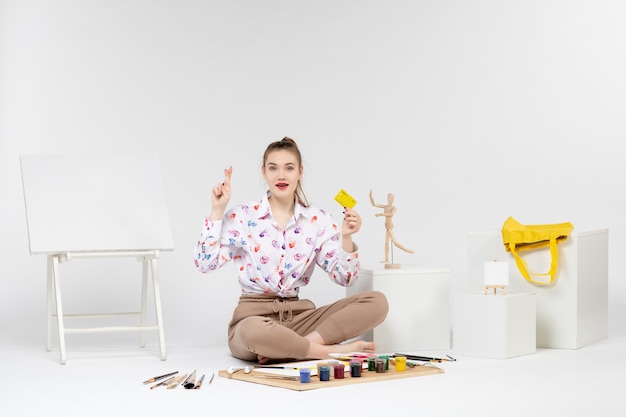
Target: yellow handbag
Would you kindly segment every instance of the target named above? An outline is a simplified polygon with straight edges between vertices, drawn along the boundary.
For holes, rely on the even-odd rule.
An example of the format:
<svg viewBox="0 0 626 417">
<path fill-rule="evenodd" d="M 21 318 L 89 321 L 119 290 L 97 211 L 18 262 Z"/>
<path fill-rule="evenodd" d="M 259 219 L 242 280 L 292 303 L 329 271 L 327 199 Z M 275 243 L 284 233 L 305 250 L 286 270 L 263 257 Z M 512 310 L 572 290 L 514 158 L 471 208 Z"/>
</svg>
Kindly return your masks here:
<svg viewBox="0 0 626 417">
<path fill-rule="evenodd" d="M 567 239 L 574 227 L 570 222 L 554 224 L 524 225 L 519 222 L 510 216 L 505 222 L 502 228 L 502 235 L 503 241 L 506 251 L 512 253 L 515 259 L 518 269 L 527 281 L 540 286 L 553 284 L 555 280 L 556 276 L 558 260 L 558 251 L 557 244 Z M 529 271 L 526 261 L 522 258 L 518 252 L 526 250 L 547 248 L 549 247 L 551 255 L 551 265 L 550 270 L 546 273 L 533 273 Z M 535 280 L 532 276 L 550 276 L 549 282 Z"/>
</svg>

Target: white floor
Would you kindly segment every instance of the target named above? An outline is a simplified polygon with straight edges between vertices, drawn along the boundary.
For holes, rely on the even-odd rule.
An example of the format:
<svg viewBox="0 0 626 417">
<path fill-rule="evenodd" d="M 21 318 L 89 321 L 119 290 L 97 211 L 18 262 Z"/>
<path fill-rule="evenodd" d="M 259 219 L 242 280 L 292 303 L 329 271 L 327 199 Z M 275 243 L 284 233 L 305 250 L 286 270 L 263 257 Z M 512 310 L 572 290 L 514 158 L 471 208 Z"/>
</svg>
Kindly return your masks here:
<svg viewBox="0 0 626 417">
<path fill-rule="evenodd" d="M 58 350 L 47 351 L 41 346 L 9 346 L 2 349 L 0 388 L 0 415 L 5 416 L 30 416 L 39 413 L 56 416 L 122 416 L 227 415 L 275 416 L 280 415 L 347 415 L 358 412 L 384 412 L 402 416 L 569 416 L 626 416 L 626 336 L 607 338 L 578 350 L 538 349 L 535 354 L 505 360 L 457 357 L 457 361 L 443 364 L 444 374 L 302 391 L 296 391 L 217 377 L 217 371 L 243 363 L 231 357 L 226 348 L 213 349 L 194 347 L 168 346 L 167 360 L 159 361 L 157 345 L 141 348 L 126 344 L 102 346 L 81 342 L 67 343 L 67 365 L 60 365 Z M 151 389 L 141 383 L 148 378 L 175 370 L 206 375 L 204 387 L 199 390 L 173 389 Z M 418 354 L 438 355 L 453 354 L 453 350 L 446 352 L 414 352 Z M 213 383 L 207 382 L 215 372 Z"/>
</svg>

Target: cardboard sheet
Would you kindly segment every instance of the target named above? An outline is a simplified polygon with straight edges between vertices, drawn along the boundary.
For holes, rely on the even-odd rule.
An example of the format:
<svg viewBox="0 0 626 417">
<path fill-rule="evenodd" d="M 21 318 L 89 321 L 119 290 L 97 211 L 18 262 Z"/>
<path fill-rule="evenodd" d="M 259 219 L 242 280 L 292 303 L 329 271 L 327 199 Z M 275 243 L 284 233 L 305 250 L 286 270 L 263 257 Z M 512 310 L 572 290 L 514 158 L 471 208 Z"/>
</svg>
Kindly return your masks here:
<svg viewBox="0 0 626 417">
<path fill-rule="evenodd" d="M 349 372 L 345 372 L 343 379 L 334 379 L 332 369 L 329 381 L 320 381 L 318 376 L 313 372 L 308 383 L 301 383 L 297 373 L 293 370 L 284 370 L 284 372 L 279 372 L 274 369 L 255 368 L 248 374 L 241 371 L 229 374 L 227 370 L 219 370 L 218 375 L 224 378 L 254 383 L 300 391 L 354 384 L 361 383 L 378 382 L 388 380 L 398 379 L 440 374 L 444 373 L 443 369 L 429 364 L 412 367 L 407 367 L 405 371 L 398 372 L 392 364 L 389 364 L 389 370 L 383 373 L 377 373 L 373 371 L 368 371 L 366 368 L 362 370 L 361 377 L 351 377 Z M 297 366 L 297 363 L 292 363 L 293 366 Z"/>
</svg>

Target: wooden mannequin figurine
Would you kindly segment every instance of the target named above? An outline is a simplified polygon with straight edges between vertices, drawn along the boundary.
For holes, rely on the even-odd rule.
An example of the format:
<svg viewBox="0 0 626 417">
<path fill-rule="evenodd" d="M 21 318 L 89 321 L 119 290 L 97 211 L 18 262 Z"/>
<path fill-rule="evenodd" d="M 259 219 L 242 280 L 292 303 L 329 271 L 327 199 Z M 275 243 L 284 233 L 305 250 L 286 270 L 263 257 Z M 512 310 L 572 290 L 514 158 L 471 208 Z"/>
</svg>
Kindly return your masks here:
<svg viewBox="0 0 626 417">
<path fill-rule="evenodd" d="M 399 265 L 393 263 L 393 247 L 392 250 L 392 258 L 390 262 L 389 258 L 390 242 L 394 245 L 405 252 L 413 254 L 414 251 L 403 246 L 397 241 L 393 232 L 393 223 L 392 218 L 396 211 L 396 207 L 393 205 L 394 195 L 395 194 L 389 193 L 387 197 L 387 204 L 378 204 L 375 202 L 371 189 L 369 194 L 370 200 L 373 206 L 378 208 L 382 208 L 384 212 L 375 214 L 376 217 L 385 216 L 385 222 L 386 233 L 385 238 L 385 259 L 380 263 L 384 263 L 386 268 L 399 268 Z"/>
</svg>

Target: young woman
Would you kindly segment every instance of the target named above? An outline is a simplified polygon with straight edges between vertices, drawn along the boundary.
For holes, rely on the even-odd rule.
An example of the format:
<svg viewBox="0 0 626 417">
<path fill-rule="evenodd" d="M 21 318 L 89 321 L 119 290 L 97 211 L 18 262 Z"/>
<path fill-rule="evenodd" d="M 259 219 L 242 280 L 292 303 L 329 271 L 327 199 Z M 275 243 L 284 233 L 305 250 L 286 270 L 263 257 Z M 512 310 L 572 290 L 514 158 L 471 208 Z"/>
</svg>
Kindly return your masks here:
<svg viewBox="0 0 626 417">
<path fill-rule="evenodd" d="M 233 355 L 243 360 L 264 363 L 270 361 L 328 358 L 330 353 L 375 352 L 375 342 L 359 340 L 342 343 L 372 329 L 383 321 L 388 311 L 387 299 L 381 292 L 366 292 L 339 300 L 329 305 L 317 307 L 310 300 L 298 298 L 299 289 L 309 283 L 316 265 L 326 272 L 332 281 L 344 287 L 352 285 L 358 277 L 359 263 L 357 247 L 351 237 L 360 229 L 362 220 L 356 211 L 347 208 L 341 225 L 336 224 L 326 210 L 310 207 L 302 189 L 301 182 L 303 171 L 301 154 L 295 141 L 286 137 L 270 144 L 264 153 L 261 171 L 269 189 L 261 199 L 226 210 L 231 194 L 232 167 L 224 170 L 225 179 L 212 190 L 212 211 L 204 221 L 195 252 L 195 266 L 203 273 L 213 271 L 233 260 L 241 288 L 241 295 L 228 327 L 228 344 Z"/>
</svg>

